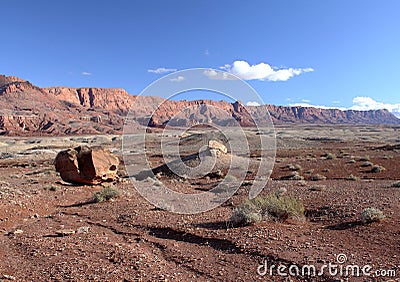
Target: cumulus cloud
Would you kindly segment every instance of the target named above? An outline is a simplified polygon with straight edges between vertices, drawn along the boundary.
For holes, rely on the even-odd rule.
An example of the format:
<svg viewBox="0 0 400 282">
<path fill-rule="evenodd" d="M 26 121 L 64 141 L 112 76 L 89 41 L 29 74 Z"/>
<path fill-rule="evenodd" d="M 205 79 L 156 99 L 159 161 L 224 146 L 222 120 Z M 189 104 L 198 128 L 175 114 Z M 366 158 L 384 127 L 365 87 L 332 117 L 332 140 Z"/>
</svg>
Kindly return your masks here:
<svg viewBox="0 0 400 282">
<path fill-rule="evenodd" d="M 171 82 L 180 82 L 186 79 L 184 78 L 186 77 L 180 76 L 173 78 L 170 79 Z"/>
<path fill-rule="evenodd" d="M 246 103 L 246 106 L 260 106 L 260 104 L 258 102 L 254 101 L 250 101 Z"/>
<path fill-rule="evenodd" d="M 370 97 L 364 97 L 360 96 L 354 98 L 352 102 L 354 102 L 352 106 L 348 108 L 334 106 L 314 105 L 307 103 L 297 103 L 289 104 L 289 106 L 293 106 L 310 107 L 325 109 L 330 109 L 351 110 L 366 111 L 371 110 L 386 109 L 400 119 L 400 103 L 396 104 L 385 103 L 379 102 Z M 338 101 L 334 101 L 333 103 L 338 103 Z"/>
<path fill-rule="evenodd" d="M 161 74 L 172 72 L 174 72 L 178 70 L 174 68 L 168 68 L 160 67 L 162 68 L 152 69 L 148 69 L 149 74 L 150 73 Z"/>
<path fill-rule="evenodd" d="M 299 75 L 303 73 L 315 71 L 311 68 L 286 68 L 276 69 L 272 67 L 268 64 L 263 62 L 255 65 L 250 65 L 247 61 L 237 60 L 231 65 L 227 64 L 219 68 L 230 73 L 244 80 L 250 80 L 273 81 L 285 81 L 291 78 L 291 77 Z M 215 79 L 230 79 L 229 77 L 225 77 L 221 75 L 213 75 L 212 73 L 208 73 L 210 78 Z"/>
<path fill-rule="evenodd" d="M 214 70 L 210 69 L 211 70 L 206 70 L 203 72 L 205 76 L 206 76 L 211 79 L 220 80 L 237 80 L 237 77 L 226 72 L 218 72 Z"/>
<path fill-rule="evenodd" d="M 93 74 L 92 73 L 84 71 L 85 72 L 80 73 L 85 76 L 89 76 Z"/>
</svg>

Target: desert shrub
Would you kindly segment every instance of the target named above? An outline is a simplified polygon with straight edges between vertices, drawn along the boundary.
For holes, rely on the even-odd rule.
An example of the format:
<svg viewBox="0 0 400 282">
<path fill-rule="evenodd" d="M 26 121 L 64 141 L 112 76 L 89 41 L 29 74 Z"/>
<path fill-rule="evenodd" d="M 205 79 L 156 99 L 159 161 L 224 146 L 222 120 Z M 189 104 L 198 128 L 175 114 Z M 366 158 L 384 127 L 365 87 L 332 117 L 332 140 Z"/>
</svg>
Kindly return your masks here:
<svg viewBox="0 0 400 282">
<path fill-rule="evenodd" d="M 357 181 L 358 179 L 358 177 L 357 177 L 352 174 L 350 175 L 347 177 L 346 176 L 346 180 Z"/>
<path fill-rule="evenodd" d="M 299 174 L 297 171 L 294 171 L 289 174 L 289 175 L 281 177 L 282 180 L 304 180 L 304 177 L 300 175 Z"/>
<path fill-rule="evenodd" d="M 45 190 L 54 191 L 60 190 L 59 189 L 59 187 L 55 185 L 51 185 L 47 187 L 44 187 Z"/>
<path fill-rule="evenodd" d="M 108 201 L 113 198 L 120 196 L 120 192 L 116 187 L 112 186 L 109 186 L 105 187 L 101 190 L 97 192 L 93 195 L 93 201 L 96 202 L 103 202 Z"/>
<path fill-rule="evenodd" d="M 284 220 L 291 219 L 304 219 L 304 206 L 302 201 L 296 198 L 285 196 L 278 196 L 271 194 L 264 197 L 259 196 L 257 197 L 246 201 L 235 208 L 232 215 L 231 220 L 234 225 L 247 225 L 256 223 L 263 220 L 270 219 Z"/>
<path fill-rule="evenodd" d="M 365 208 L 361 213 L 361 220 L 364 224 L 367 223 L 377 222 L 380 221 L 385 218 L 385 214 L 384 216 L 383 212 L 376 208 Z"/>
<path fill-rule="evenodd" d="M 287 189 L 283 187 L 282 187 L 278 189 L 277 189 L 275 193 L 276 197 L 280 197 L 286 194 L 287 193 Z"/>
<path fill-rule="evenodd" d="M 318 174 L 314 174 L 316 175 L 312 175 L 310 179 L 310 180 L 315 181 L 327 180 L 326 179 L 326 177 L 322 175 Z"/>
<path fill-rule="evenodd" d="M 369 161 L 367 161 L 363 163 L 362 162 L 361 167 L 372 167 L 373 165 L 373 163 Z"/>
<path fill-rule="evenodd" d="M 400 188 L 400 181 L 394 183 L 390 186 L 397 188 Z"/>
<path fill-rule="evenodd" d="M 372 173 L 378 173 L 383 171 L 386 170 L 383 166 L 378 165 L 374 165 L 371 170 Z"/>
<path fill-rule="evenodd" d="M 335 157 L 337 156 L 331 153 L 326 153 L 322 156 L 326 158 L 324 159 L 331 160 L 337 158 Z"/>
<path fill-rule="evenodd" d="M 301 166 L 297 164 L 295 165 L 290 164 L 286 167 L 290 170 L 293 171 L 297 171 L 302 170 L 302 167 Z"/>
<path fill-rule="evenodd" d="M 310 169 L 306 171 L 305 170 L 304 174 L 312 174 L 314 171 L 314 169 Z"/>
<path fill-rule="evenodd" d="M 350 159 L 348 163 L 351 163 L 352 164 L 357 162 L 353 159 L 351 159 L 351 161 Z"/>
<path fill-rule="evenodd" d="M 308 189 L 311 191 L 317 191 L 319 192 L 324 191 L 326 190 L 326 186 L 324 185 L 316 185 L 312 186 Z"/>
</svg>

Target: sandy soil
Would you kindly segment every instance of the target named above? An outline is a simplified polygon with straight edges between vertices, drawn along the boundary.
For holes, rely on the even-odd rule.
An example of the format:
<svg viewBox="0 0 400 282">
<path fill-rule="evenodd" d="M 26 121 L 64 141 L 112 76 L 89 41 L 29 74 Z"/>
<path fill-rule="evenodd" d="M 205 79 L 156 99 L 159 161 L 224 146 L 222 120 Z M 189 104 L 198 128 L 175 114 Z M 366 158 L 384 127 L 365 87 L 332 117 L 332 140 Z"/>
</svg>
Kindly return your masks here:
<svg viewBox="0 0 400 282">
<path fill-rule="evenodd" d="M 96 203 L 91 202 L 93 194 L 103 186 L 73 186 L 63 182 L 54 170 L 53 160 L 58 150 L 79 144 L 100 145 L 109 148 L 118 155 L 122 155 L 121 136 L 89 136 L 50 138 L 0 138 L 0 280 L 31 281 L 286 281 L 396 281 L 400 280 L 400 188 L 392 186 L 400 180 L 399 160 L 400 128 L 395 126 L 295 126 L 277 128 L 277 154 L 273 175 L 262 193 L 267 194 L 283 187 L 292 195 L 302 199 L 306 208 L 306 220 L 302 222 L 265 221 L 251 226 L 233 227 L 230 220 L 234 207 L 246 199 L 249 188 L 245 183 L 231 199 L 218 208 L 197 215 L 180 215 L 156 208 L 139 195 L 128 178 L 122 178 L 114 185 L 122 191 L 122 195 L 108 202 Z M 262 276 L 256 271 L 265 269 L 259 265 L 291 266 L 315 265 L 318 269 L 324 265 L 335 264 L 340 253 L 346 255 L 347 260 L 342 266 L 350 264 L 369 265 L 375 270 L 386 270 L 386 277 L 332 277 L 326 269 L 323 276 L 313 277 L 298 275 L 289 278 L 278 275 L 276 268 Z M 387 217 L 382 221 L 370 224 L 362 224 L 359 212 L 368 207 L 380 208 Z M 177 187 L 200 190 L 210 187 L 208 182 L 188 182 L 178 182 Z M 282 180 L 292 173 L 295 165 L 304 180 Z M 383 172 L 371 173 L 371 166 L 362 166 L 367 162 L 385 167 Z M 316 174 L 326 176 L 325 180 L 311 181 Z M 250 172 L 246 180 L 252 180 Z M 120 166 L 122 177 L 124 167 Z"/>
</svg>

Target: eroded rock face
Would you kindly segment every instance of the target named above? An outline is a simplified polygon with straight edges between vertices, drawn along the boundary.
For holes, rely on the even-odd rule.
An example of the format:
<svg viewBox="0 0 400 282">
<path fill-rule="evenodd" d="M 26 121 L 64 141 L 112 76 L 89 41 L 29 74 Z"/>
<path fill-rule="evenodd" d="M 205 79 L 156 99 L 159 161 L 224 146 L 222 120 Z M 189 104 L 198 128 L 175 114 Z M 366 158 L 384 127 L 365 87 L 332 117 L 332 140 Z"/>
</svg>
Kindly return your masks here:
<svg viewBox="0 0 400 282">
<path fill-rule="evenodd" d="M 55 159 L 54 164 L 57 172 L 59 172 L 62 179 L 67 182 L 75 184 L 98 184 L 102 182 L 109 182 L 114 181 L 117 177 L 117 171 L 119 160 L 117 157 L 108 151 L 100 147 L 89 148 L 88 146 L 78 146 L 80 147 L 72 148 L 59 152 Z"/>
</svg>

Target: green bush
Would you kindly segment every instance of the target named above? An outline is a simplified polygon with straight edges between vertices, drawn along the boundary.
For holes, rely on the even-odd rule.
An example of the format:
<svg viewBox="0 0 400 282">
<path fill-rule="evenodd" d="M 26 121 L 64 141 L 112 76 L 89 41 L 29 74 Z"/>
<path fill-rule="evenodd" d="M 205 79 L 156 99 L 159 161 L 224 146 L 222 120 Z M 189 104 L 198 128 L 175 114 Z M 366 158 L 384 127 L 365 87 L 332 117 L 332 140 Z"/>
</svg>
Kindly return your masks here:
<svg viewBox="0 0 400 282">
<path fill-rule="evenodd" d="M 377 222 L 380 221 L 385 218 L 385 216 L 381 210 L 374 208 L 365 208 L 361 213 L 361 219 L 364 224 L 367 223 Z"/>
<path fill-rule="evenodd" d="M 93 196 L 93 201 L 96 202 L 102 202 L 109 201 L 110 199 L 118 197 L 121 194 L 119 190 L 113 186 L 106 186 L 108 187 L 104 187 L 101 191 L 96 192 Z"/>
<path fill-rule="evenodd" d="M 232 215 L 231 220 L 234 225 L 247 225 L 259 222 L 263 220 L 274 219 L 283 221 L 289 219 L 304 219 L 304 206 L 302 201 L 296 198 L 285 196 L 278 196 L 271 194 L 265 197 L 259 196 L 250 200 L 248 200 L 236 207 Z"/>
</svg>

